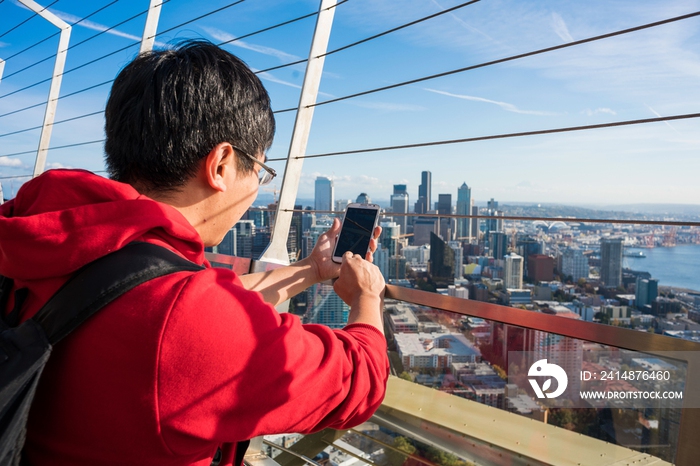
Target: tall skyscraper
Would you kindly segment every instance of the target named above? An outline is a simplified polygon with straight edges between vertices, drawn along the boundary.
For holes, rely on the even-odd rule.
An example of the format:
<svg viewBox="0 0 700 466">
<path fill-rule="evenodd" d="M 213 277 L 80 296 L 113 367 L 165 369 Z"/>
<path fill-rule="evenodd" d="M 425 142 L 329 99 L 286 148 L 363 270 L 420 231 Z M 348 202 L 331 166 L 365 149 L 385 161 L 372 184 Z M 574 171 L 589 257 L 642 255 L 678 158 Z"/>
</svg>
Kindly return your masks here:
<svg viewBox="0 0 700 466">
<path fill-rule="evenodd" d="M 398 254 L 398 237 L 400 233 L 400 225 L 395 222 L 380 222 L 380 226 L 382 227 L 382 232 L 378 240 L 382 247 L 387 250 L 389 256 L 393 256 Z"/>
<path fill-rule="evenodd" d="M 477 240 L 479 239 L 480 231 L 480 218 L 471 218 L 471 234 L 474 239 Z M 479 216 L 479 207 L 475 205 L 471 207 L 472 216 Z"/>
<path fill-rule="evenodd" d="M 392 210 L 395 214 L 404 214 L 402 215 L 395 215 L 394 220 L 400 227 L 400 234 L 405 234 L 409 231 L 407 230 L 408 222 L 408 215 L 404 215 L 408 213 L 409 198 L 406 189 L 406 185 L 394 185 L 394 191 L 390 198 Z"/>
<path fill-rule="evenodd" d="M 463 278 L 464 270 L 464 264 L 462 243 L 459 241 L 449 241 L 449 246 L 454 252 L 454 274 L 455 279 L 459 279 Z"/>
<path fill-rule="evenodd" d="M 636 281 L 635 303 L 637 308 L 642 309 L 644 306 L 649 305 L 658 297 L 658 280 L 653 278 L 645 279 L 639 276 Z"/>
<path fill-rule="evenodd" d="M 507 236 L 505 233 L 497 231 L 490 231 L 489 234 L 489 241 L 490 255 L 495 259 L 503 259 L 507 252 Z"/>
<path fill-rule="evenodd" d="M 454 218 L 450 217 L 441 217 L 439 224 L 439 233 L 444 241 L 452 241 L 456 230 L 456 222 Z M 435 206 L 435 210 L 437 210 L 438 214 L 443 215 L 450 216 L 452 212 L 451 194 L 439 194 L 438 201 Z"/>
<path fill-rule="evenodd" d="M 438 201 L 436 208 L 439 214 L 444 215 L 449 215 L 452 213 L 451 194 L 439 194 Z"/>
<path fill-rule="evenodd" d="M 438 225 L 436 218 L 430 217 L 419 217 L 415 219 L 413 230 L 413 245 L 418 246 L 430 243 L 430 233 L 438 233 L 437 225 Z"/>
<path fill-rule="evenodd" d="M 583 255 L 581 249 L 567 248 L 562 252 L 561 264 L 561 268 L 560 272 L 565 276 L 571 276 L 574 282 L 577 282 L 580 278 L 588 279 L 589 273 L 589 262 L 587 257 Z"/>
<path fill-rule="evenodd" d="M 451 283 L 454 281 L 454 260 L 455 256 L 454 252 L 445 241 L 435 234 L 431 232 L 430 237 L 430 274 L 434 280 L 438 282 L 443 281 L 447 281 Z"/>
<path fill-rule="evenodd" d="M 396 184 L 394 185 L 393 186 L 393 194 L 408 194 L 407 189 L 407 185 L 405 184 Z"/>
<path fill-rule="evenodd" d="M 506 289 L 522 289 L 523 269 L 523 257 L 513 253 L 512 254 L 505 256 L 505 270 L 504 285 Z"/>
<path fill-rule="evenodd" d="M 463 185 L 458 188 L 456 210 L 456 215 L 471 215 L 471 188 L 469 188 L 465 182 Z M 471 223 L 469 218 L 457 218 L 457 241 L 469 241 L 472 235 L 471 228 Z"/>
<path fill-rule="evenodd" d="M 607 288 L 615 288 L 621 285 L 622 281 L 622 267 L 623 253 L 622 238 L 601 238 L 601 248 L 600 280 Z"/>
<path fill-rule="evenodd" d="M 517 235 L 516 242 L 516 252 L 524 258 L 524 265 L 523 267 L 525 275 L 529 278 L 529 273 L 530 269 L 529 264 L 529 256 L 534 255 L 543 254 L 542 245 L 540 242 L 528 235 Z"/>
<path fill-rule="evenodd" d="M 331 211 L 334 206 L 334 190 L 333 181 L 326 177 L 317 177 L 315 183 L 315 200 L 314 209 L 317 211 Z"/>
<path fill-rule="evenodd" d="M 415 213 L 419 213 L 419 214 L 428 212 L 432 206 L 432 201 L 431 194 L 432 190 L 431 179 L 431 171 L 423 171 L 421 175 L 421 183 L 419 187 L 418 196 L 418 200 L 415 206 Z"/>
</svg>

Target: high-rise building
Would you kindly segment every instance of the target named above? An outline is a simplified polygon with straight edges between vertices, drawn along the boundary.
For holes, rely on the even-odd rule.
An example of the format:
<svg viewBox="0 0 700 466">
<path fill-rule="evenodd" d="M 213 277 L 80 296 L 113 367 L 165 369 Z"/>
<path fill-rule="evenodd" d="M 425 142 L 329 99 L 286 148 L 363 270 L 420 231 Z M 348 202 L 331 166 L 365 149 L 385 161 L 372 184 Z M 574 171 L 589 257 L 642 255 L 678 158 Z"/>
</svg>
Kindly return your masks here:
<svg viewBox="0 0 700 466">
<path fill-rule="evenodd" d="M 408 263 L 421 264 L 427 264 L 429 260 L 430 256 L 430 248 L 428 244 L 425 244 L 421 246 L 408 246 L 403 249 L 402 254 L 406 259 Z"/>
<path fill-rule="evenodd" d="M 382 231 L 378 241 L 382 246 L 383 248 L 387 250 L 389 256 L 393 256 L 398 254 L 398 242 L 400 231 L 400 225 L 395 222 L 381 222 Z"/>
<path fill-rule="evenodd" d="M 440 218 L 439 225 L 439 234 L 444 241 L 452 241 L 456 228 L 456 223 L 454 218 L 450 217 L 452 213 L 452 205 L 451 201 L 452 197 L 451 194 L 439 194 L 438 201 L 435 205 L 435 210 L 439 213 L 437 214 L 448 216 Z"/>
<path fill-rule="evenodd" d="M 240 257 L 249 258 L 253 258 L 253 242 L 256 231 L 255 225 L 253 220 L 240 220 L 233 226 L 236 230 L 236 255 Z"/>
<path fill-rule="evenodd" d="M 552 257 L 542 254 L 532 254 L 527 259 L 526 264 L 527 262 L 528 273 L 527 275 L 529 279 L 535 282 L 552 281 L 554 277 L 553 278 L 554 261 Z"/>
<path fill-rule="evenodd" d="M 475 217 L 479 215 L 479 207 L 475 205 L 471 207 L 471 212 L 472 216 L 474 216 L 471 220 L 471 235 L 475 240 L 479 240 L 480 228 L 480 219 Z"/>
<path fill-rule="evenodd" d="M 352 203 L 352 199 L 342 199 L 340 200 L 336 200 L 335 203 L 335 211 L 337 212 L 341 212 L 341 216 L 343 211 L 344 212 L 349 204 Z"/>
<path fill-rule="evenodd" d="M 418 196 L 418 200 L 415 206 L 415 213 L 421 214 L 426 213 L 431 209 L 432 204 L 431 194 L 432 190 L 431 181 L 431 171 L 423 171 L 421 175 L 421 183 L 419 186 Z"/>
<path fill-rule="evenodd" d="M 436 205 L 436 209 L 440 215 L 450 215 L 452 212 L 451 194 L 438 194 L 438 201 Z"/>
<path fill-rule="evenodd" d="M 454 278 L 454 251 L 449 247 L 447 243 L 434 233 L 430 232 L 430 274 L 435 281 L 444 281 L 453 282 Z"/>
<path fill-rule="evenodd" d="M 460 241 L 451 241 L 448 243 L 450 247 L 454 252 L 454 275 L 455 279 L 459 279 L 463 278 L 464 270 L 463 248 Z"/>
<path fill-rule="evenodd" d="M 406 269 L 407 261 L 405 257 L 397 255 L 395 255 L 388 258 L 388 263 L 386 280 L 401 280 L 406 278 Z"/>
<path fill-rule="evenodd" d="M 507 289 L 522 289 L 523 278 L 523 257 L 513 253 L 512 254 L 505 256 L 505 266 L 504 287 Z"/>
<path fill-rule="evenodd" d="M 361 192 L 356 199 L 355 203 L 367 204 L 371 203 L 371 199 L 369 195 L 367 193 Z"/>
<path fill-rule="evenodd" d="M 326 177 L 317 177 L 315 183 L 315 199 L 314 210 L 319 211 L 331 211 L 334 206 L 334 188 L 333 181 Z"/>
<path fill-rule="evenodd" d="M 507 237 L 506 233 L 498 231 L 488 231 L 489 243 L 490 255 L 495 259 L 503 259 L 507 252 Z"/>
<path fill-rule="evenodd" d="M 237 256 L 237 245 L 236 228 L 231 228 L 226 234 L 220 243 L 218 245 L 205 249 L 210 252 L 232 256 Z"/>
<path fill-rule="evenodd" d="M 494 218 L 485 220 L 486 226 L 486 232 L 495 231 L 503 231 L 503 219 Z M 498 202 L 491 198 L 487 204 L 487 210 L 486 215 L 493 217 L 503 217 L 503 212 L 498 210 Z"/>
<path fill-rule="evenodd" d="M 332 328 L 342 328 L 347 324 L 349 313 L 349 307 L 334 291 L 332 285 L 319 283 L 310 288 L 309 310 L 310 314 L 307 319 L 312 323 L 322 324 Z"/>
<path fill-rule="evenodd" d="M 574 282 L 577 282 L 580 278 L 588 279 L 589 273 L 589 262 L 587 257 L 583 255 L 582 251 L 580 249 L 570 248 L 565 248 L 562 254 L 561 263 L 561 268 L 560 272 L 565 276 L 571 276 Z"/>
<path fill-rule="evenodd" d="M 471 214 L 471 188 L 469 188 L 465 182 L 463 185 L 458 188 L 456 210 L 456 214 L 466 216 Z M 470 218 L 457 218 L 457 228 L 456 232 L 458 241 L 470 241 L 472 234 Z"/>
<path fill-rule="evenodd" d="M 658 280 L 653 278 L 645 279 L 639 276 L 636 281 L 635 302 L 636 306 L 640 309 L 644 308 L 646 305 L 650 305 L 658 296 Z"/>
<path fill-rule="evenodd" d="M 524 258 L 524 270 L 525 276 L 534 280 L 534 278 L 529 276 L 530 267 L 529 264 L 529 256 L 534 255 L 543 254 L 542 245 L 540 242 L 528 235 L 517 235 L 516 240 L 516 252 Z"/>
<path fill-rule="evenodd" d="M 622 269 L 623 251 L 622 238 L 601 238 L 601 248 L 600 280 L 607 288 L 616 288 L 622 284 Z"/>
<path fill-rule="evenodd" d="M 415 219 L 413 230 L 414 234 L 413 239 L 413 245 L 418 246 L 430 243 L 430 233 L 437 233 L 437 222 L 435 218 L 431 217 L 419 217 Z"/>
<path fill-rule="evenodd" d="M 406 185 L 394 185 L 394 191 L 390 198 L 392 210 L 393 213 L 398 214 L 394 216 L 394 221 L 400 225 L 400 234 L 406 234 L 408 231 L 408 217 L 409 199 L 408 193 L 406 191 Z"/>
<path fill-rule="evenodd" d="M 407 185 L 405 184 L 396 184 L 394 185 L 393 186 L 393 194 L 408 194 L 407 189 Z"/>
<path fill-rule="evenodd" d="M 462 286 L 458 285 L 449 285 L 448 288 L 448 295 L 451 296 L 460 298 L 465 299 L 469 299 L 469 289 L 467 288 L 463 288 Z"/>
</svg>

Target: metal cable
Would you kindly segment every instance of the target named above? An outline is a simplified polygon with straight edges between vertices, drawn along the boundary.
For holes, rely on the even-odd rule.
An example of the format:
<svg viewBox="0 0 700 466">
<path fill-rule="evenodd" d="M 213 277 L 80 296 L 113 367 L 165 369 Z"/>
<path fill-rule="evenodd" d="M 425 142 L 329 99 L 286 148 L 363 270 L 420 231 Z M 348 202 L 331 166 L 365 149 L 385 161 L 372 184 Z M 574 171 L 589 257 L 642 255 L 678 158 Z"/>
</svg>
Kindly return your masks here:
<svg viewBox="0 0 700 466">
<path fill-rule="evenodd" d="M 77 70 L 123 51 L 140 44 L 140 40 L 131 44 L 109 53 L 87 62 L 65 71 L 59 76 L 63 76 L 69 73 Z M 148 12 L 148 9 L 121 22 L 82 41 L 67 48 L 66 50 L 69 50 L 90 40 L 116 27 L 134 19 Z M 54 78 L 52 77 L 34 83 L 1 96 L 0 99 L 20 92 L 50 81 Z M 10 77 L 19 73 L 53 57 L 53 55 L 6 76 Z M 163 0 L 161 5 L 170 1 L 171 0 Z"/>
<path fill-rule="evenodd" d="M 60 100 L 64 98 L 78 94 L 95 88 L 107 84 L 111 83 L 115 80 L 110 80 L 85 88 L 84 88 L 66 95 L 60 96 L 54 100 Z M 19 109 L 0 115 L 0 118 L 21 112 L 44 105 L 47 101 L 42 101 L 42 102 Z"/>
<path fill-rule="evenodd" d="M 47 6 L 43 8 L 40 12 L 36 12 L 15 26 L 11 28 L 5 32 L 1 34 L 0 33 L 0 38 L 4 37 L 6 35 L 14 30 L 18 28 L 38 15 L 39 15 L 39 13 L 44 11 L 59 1 L 60 0 L 55 0 Z"/>
<path fill-rule="evenodd" d="M 76 120 L 96 115 L 104 113 L 104 109 L 99 111 L 91 113 L 81 115 L 62 120 L 56 121 L 50 124 L 45 126 L 52 126 L 67 122 Z M 10 133 L 0 134 L 0 138 L 4 137 L 34 130 L 42 128 L 44 126 L 41 125 L 33 127 L 24 129 L 11 132 Z"/>
<path fill-rule="evenodd" d="M 9 60 L 23 53 L 60 34 L 60 30 L 26 48 L 6 58 L 5 61 Z M 82 18 L 71 25 L 74 26 L 84 21 L 103 10 L 112 5 L 118 2 L 120 0 L 113 0 L 111 3 L 107 4 L 91 13 Z"/>
<path fill-rule="evenodd" d="M 320 102 L 309 106 L 310 107 L 318 106 L 349 99 L 391 89 L 434 79 L 472 70 L 481 68 L 541 54 L 570 47 L 630 33 L 687 19 L 698 16 L 700 16 L 700 11 L 692 13 L 618 31 L 588 38 L 538 50 L 512 56 L 479 64 L 465 67 L 399 83 L 374 89 Z M 277 111 L 276 113 L 281 113 L 298 110 L 296 107 Z"/>
<path fill-rule="evenodd" d="M 383 151 L 445 145 L 488 140 L 559 133 L 588 130 L 631 125 L 687 119 L 700 118 L 700 113 L 676 115 L 671 116 L 613 122 L 600 124 L 569 127 L 524 132 L 508 133 L 459 139 L 435 141 L 429 142 L 381 147 L 307 155 L 298 156 L 297 159 L 313 158 Z M 275 158 L 268 161 L 275 161 L 286 160 L 286 158 Z"/>
<path fill-rule="evenodd" d="M 380 33 L 327 52 L 314 58 L 321 58 L 335 53 L 361 44 L 370 41 L 388 34 L 422 22 L 456 10 L 478 2 L 481 0 L 471 0 L 466 2 L 442 11 L 399 26 Z M 303 59 L 297 61 L 273 67 L 258 71 L 255 73 L 262 73 L 271 71 L 303 63 L 308 61 L 308 59 Z"/>
<path fill-rule="evenodd" d="M 166 33 L 178 28 L 196 21 L 236 5 L 241 3 L 246 0 L 238 0 L 229 4 L 217 9 L 199 16 L 197 17 L 167 29 L 157 33 L 153 36 L 147 37 L 150 39 Z"/>
<path fill-rule="evenodd" d="M 250 37 L 283 26 L 311 17 L 318 15 L 318 12 L 313 12 L 284 22 L 249 33 L 221 43 L 217 44 L 219 46 L 227 44 Z M 288 64 L 283 66 L 289 66 Z M 301 62 L 306 61 L 305 59 Z"/>
<path fill-rule="evenodd" d="M 234 42 L 264 32 L 283 26 L 318 15 L 319 11 L 316 11 L 275 25 L 229 40 L 218 44 L 219 46 Z M 263 73 L 278 69 L 287 67 L 309 61 L 306 59 L 302 59 L 297 61 L 273 67 L 261 70 L 255 72 L 255 74 Z M 342 0 L 327 9 L 336 8 L 349 0 Z"/>
</svg>

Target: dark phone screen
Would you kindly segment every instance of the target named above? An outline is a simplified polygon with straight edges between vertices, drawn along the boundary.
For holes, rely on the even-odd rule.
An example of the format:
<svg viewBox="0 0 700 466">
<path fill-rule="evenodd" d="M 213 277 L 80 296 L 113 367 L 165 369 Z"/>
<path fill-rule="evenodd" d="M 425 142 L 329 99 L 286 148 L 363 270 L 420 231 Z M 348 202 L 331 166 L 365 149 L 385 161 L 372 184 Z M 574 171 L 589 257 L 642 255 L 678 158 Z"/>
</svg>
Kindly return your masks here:
<svg viewBox="0 0 700 466">
<path fill-rule="evenodd" d="M 354 254 L 359 254 L 364 258 L 368 250 L 370 241 L 372 234 L 376 216 L 378 211 L 374 209 L 361 209 L 349 207 L 346 212 L 342 229 L 338 239 L 334 256 L 342 256 L 345 252 L 350 251 Z"/>
</svg>

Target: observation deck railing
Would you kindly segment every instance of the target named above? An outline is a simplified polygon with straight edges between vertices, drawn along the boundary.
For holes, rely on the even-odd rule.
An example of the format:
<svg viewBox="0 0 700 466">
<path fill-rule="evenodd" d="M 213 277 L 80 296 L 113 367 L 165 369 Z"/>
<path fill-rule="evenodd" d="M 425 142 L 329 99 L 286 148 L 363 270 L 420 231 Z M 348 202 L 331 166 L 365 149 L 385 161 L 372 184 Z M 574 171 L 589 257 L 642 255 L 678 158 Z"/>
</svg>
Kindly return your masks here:
<svg viewBox="0 0 700 466">
<path fill-rule="evenodd" d="M 476 317 L 505 326 L 564 337 L 605 346 L 615 350 L 622 350 L 674 360 L 684 366 L 686 377 L 683 390 L 683 408 L 680 413 L 670 410 L 664 414 L 671 417 L 672 433 L 666 432 L 666 445 L 619 445 L 499 409 L 462 398 L 391 376 L 386 399 L 371 421 L 382 428 L 472 461 L 476 464 L 583 465 L 660 464 L 694 465 L 700 455 L 700 447 L 694 435 L 700 427 L 700 410 L 688 406 L 700 406 L 700 343 L 608 325 L 571 319 L 499 305 L 391 285 L 387 285 L 385 298 L 423 308 L 448 312 L 458 316 Z M 307 461 L 299 458 L 312 458 L 343 434 L 322 433 L 313 441 L 293 446 L 277 461 L 284 466 L 299 465 Z M 208 253 L 210 261 L 240 270 L 250 265 L 251 260 Z M 622 421 L 613 419 L 611 426 L 620 430 L 627 428 Z M 662 459 L 645 451 L 661 451 Z M 428 459 L 411 457 L 417 461 L 432 464 Z M 396 448 L 385 442 L 383 448 Z M 357 428 L 354 434 L 365 435 Z"/>
</svg>

